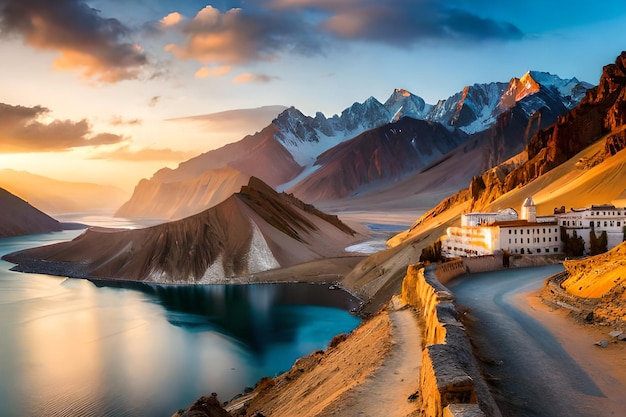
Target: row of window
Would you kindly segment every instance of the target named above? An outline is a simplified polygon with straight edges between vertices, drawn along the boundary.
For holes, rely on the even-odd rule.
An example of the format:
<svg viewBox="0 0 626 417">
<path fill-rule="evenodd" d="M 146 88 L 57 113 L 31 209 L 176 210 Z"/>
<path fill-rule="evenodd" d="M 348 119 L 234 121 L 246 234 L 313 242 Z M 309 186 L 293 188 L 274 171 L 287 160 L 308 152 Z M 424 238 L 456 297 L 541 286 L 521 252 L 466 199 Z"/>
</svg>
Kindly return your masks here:
<svg viewBox="0 0 626 417">
<path fill-rule="evenodd" d="M 604 211 L 603 210 L 602 215 L 606 216 L 608 214 L 609 215 L 616 216 L 614 215 L 621 216 L 621 211 L 616 211 L 618 212 L 612 211 L 614 212 L 608 212 Z M 596 217 L 600 215 L 600 211 L 596 211 L 595 213 Z M 594 216 L 594 213 L 592 210 L 589 215 Z"/>
<path fill-rule="evenodd" d="M 606 220 L 602 222 L 601 221 L 595 221 L 595 226 L 600 228 L 602 223 L 604 227 L 621 227 L 621 221 L 612 221 L 614 220 L 606 221 Z M 575 219 L 571 221 L 567 220 L 563 220 L 562 223 L 563 226 L 573 226 L 573 227 L 577 226 Z M 589 222 L 589 227 L 593 228 L 594 226 L 594 222 L 593 220 Z M 582 221 L 578 221 L 578 225 L 579 227 L 583 227 L 583 225 Z"/>
<path fill-rule="evenodd" d="M 522 254 L 531 254 L 533 253 L 530 248 L 523 248 L 519 249 L 515 249 L 511 250 L 511 252 L 517 254 L 517 253 Z M 536 251 L 537 254 L 541 254 L 542 252 L 541 248 L 537 248 Z M 550 253 L 550 249 L 548 248 L 544 248 L 544 253 Z M 558 253 L 559 249 L 556 247 L 554 247 L 553 250 L 554 253 Z"/>
<path fill-rule="evenodd" d="M 518 239 L 514 237 L 514 243 L 511 238 L 509 238 L 509 244 L 513 243 L 518 244 Z M 540 238 L 536 237 L 537 238 L 533 238 L 533 243 L 541 243 Z M 552 237 L 548 237 L 546 242 L 552 242 Z M 524 238 L 520 238 L 519 243 L 523 244 L 524 242 Z M 554 241 L 558 243 L 558 237 L 554 235 Z M 530 238 L 526 238 L 526 243 L 530 243 Z M 545 244 L 546 240 L 546 237 L 543 237 L 543 241 Z"/>
<path fill-rule="evenodd" d="M 539 234 L 541 230 L 544 235 L 546 232 L 546 228 L 541 229 L 537 228 L 537 229 L 526 229 L 526 234 L 531 234 L 531 230 L 532 230 L 533 235 L 535 233 Z M 516 229 L 508 229 L 508 234 L 517 234 L 518 230 Z M 547 230 L 548 232 L 546 233 L 556 233 L 558 230 L 558 228 L 554 228 L 554 232 L 552 228 L 548 228 Z M 521 231 L 520 229 L 520 234 L 524 235 L 524 229 L 522 229 Z"/>
</svg>

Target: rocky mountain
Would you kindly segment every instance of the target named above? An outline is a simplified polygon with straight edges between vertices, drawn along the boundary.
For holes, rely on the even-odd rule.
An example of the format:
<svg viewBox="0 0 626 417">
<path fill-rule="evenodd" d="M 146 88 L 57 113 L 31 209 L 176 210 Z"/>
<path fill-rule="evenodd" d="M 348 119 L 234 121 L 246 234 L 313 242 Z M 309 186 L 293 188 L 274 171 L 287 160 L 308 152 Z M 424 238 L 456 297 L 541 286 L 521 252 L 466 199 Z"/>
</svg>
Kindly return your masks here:
<svg viewBox="0 0 626 417">
<path fill-rule="evenodd" d="M 556 206 L 577 207 L 594 204 L 608 203 L 620 198 L 626 188 L 626 150 L 626 52 L 622 52 L 614 63 L 604 67 L 598 86 L 588 90 L 580 103 L 551 125 L 533 135 L 524 151 L 514 159 L 505 162 L 474 177 L 468 187 L 443 200 L 414 224 L 411 230 L 418 230 L 420 226 L 446 213 L 451 213 L 459 207 L 466 211 L 493 210 L 519 206 L 524 199 L 530 195 L 544 204 L 545 215 Z M 410 231 L 393 241 L 397 244 L 408 239 L 412 232 Z"/>
<path fill-rule="evenodd" d="M 127 194 L 119 188 L 97 184 L 81 182 L 72 182 L 56 180 L 24 171 L 17 171 L 3 168 L 0 172 L 0 186 L 14 194 L 28 201 L 35 206 L 47 213 L 67 213 L 103 209 L 116 209 L 128 198 Z"/>
<path fill-rule="evenodd" d="M 150 179 L 144 179 L 136 186 L 131 199 L 121 206 L 115 215 L 119 217 L 148 217 L 168 219 L 179 219 L 203 210 L 222 201 L 245 185 L 252 176 L 261 178 L 273 187 L 286 182 L 293 178 L 302 171 L 302 167 L 296 163 L 292 156 L 276 139 L 277 129 L 275 125 L 271 124 L 263 130 L 236 142 L 198 156 L 182 163 L 175 169 L 163 168 Z"/>
<path fill-rule="evenodd" d="M 520 78 L 513 78 L 507 83 L 498 82 L 468 86 L 462 91 L 445 100 L 438 102 L 428 113 L 425 118 L 432 121 L 436 121 L 447 126 L 453 126 L 468 133 L 475 133 L 486 129 L 493 125 L 501 114 L 517 105 L 521 106 L 529 117 L 540 108 L 549 103 L 557 106 L 552 108 L 556 113 L 571 108 L 580 101 L 591 84 L 579 81 L 575 78 L 565 80 L 549 73 L 529 71 Z"/>
<path fill-rule="evenodd" d="M 16 270 L 74 277 L 136 280 L 163 283 L 205 283 L 228 282 L 231 278 L 344 253 L 344 248 L 361 237 L 334 216 L 327 215 L 287 194 L 279 194 L 254 176 L 240 191 L 214 207 L 188 218 L 143 229 L 128 230 L 91 228 L 72 241 L 12 253 L 2 258 L 18 265 Z"/>
<path fill-rule="evenodd" d="M 257 176 L 280 190 L 288 189 L 310 202 L 325 199 L 351 198 L 363 192 L 379 192 L 414 173 L 455 147 L 460 141 L 434 143 L 433 151 L 428 150 L 429 134 L 401 135 L 410 141 L 396 150 L 409 149 L 409 154 L 396 154 L 396 161 L 392 156 L 390 143 L 385 143 L 392 127 L 383 127 L 391 122 L 400 122 L 403 117 L 441 124 L 449 130 L 448 136 L 463 137 L 463 133 L 479 132 L 491 138 L 492 154 L 480 155 L 482 167 L 497 164 L 523 148 L 537 127 L 544 127 L 566 111 L 589 85 L 575 79 L 565 80 L 547 73 L 529 72 L 520 79 L 514 78 L 508 83 L 476 84 L 434 106 L 405 90 L 396 89 L 384 104 L 372 97 L 361 103 L 356 103 L 330 118 L 319 112 L 313 118 L 292 107 L 280 113 L 268 127 L 253 135 L 180 164 L 178 169 L 162 169 L 150 179 L 140 181 L 130 199 L 115 215 L 129 217 L 179 218 L 206 208 L 203 204 L 216 202 L 238 188 L 251 176 Z M 516 135 L 503 135 L 493 132 L 508 124 L 507 120 L 525 131 Z M 367 173 L 356 175 L 355 158 L 364 160 L 359 169 L 368 169 Z M 234 169 L 222 184 L 219 179 L 225 166 Z M 453 191 L 457 191 L 468 178 L 462 178 Z M 410 146 L 411 139 L 423 144 L 418 147 Z M 373 129 L 375 133 L 352 140 Z M 391 134 L 399 147 L 399 135 Z M 368 149 L 378 155 L 366 155 Z M 445 135 L 440 128 L 437 135 Z M 480 143 L 488 140 L 481 137 Z M 373 184 L 379 184 L 375 191 Z"/>
<path fill-rule="evenodd" d="M 59 222 L 32 206 L 27 202 L 12 194 L 0 187 L 0 211 L 2 214 L 0 217 L 0 238 L 17 236 L 40 233 L 44 233 L 62 230 L 62 226 Z"/>
<path fill-rule="evenodd" d="M 309 201 L 340 199 L 358 192 L 361 188 L 379 185 L 387 181 L 401 179 L 409 174 L 421 169 L 449 152 L 467 140 L 467 135 L 457 130 L 450 131 L 441 124 L 404 117 L 398 121 L 367 131 L 348 141 L 342 143 L 321 154 L 314 163 L 320 168 L 293 187 L 288 190 L 304 200 Z"/>
</svg>

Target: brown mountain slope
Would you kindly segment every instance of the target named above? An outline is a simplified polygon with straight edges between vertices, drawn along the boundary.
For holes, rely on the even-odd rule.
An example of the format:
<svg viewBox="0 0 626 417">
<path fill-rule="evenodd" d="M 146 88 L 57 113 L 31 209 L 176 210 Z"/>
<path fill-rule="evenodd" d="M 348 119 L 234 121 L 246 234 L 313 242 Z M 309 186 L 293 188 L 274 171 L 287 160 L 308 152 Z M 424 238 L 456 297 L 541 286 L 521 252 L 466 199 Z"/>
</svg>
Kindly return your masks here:
<svg viewBox="0 0 626 417">
<path fill-rule="evenodd" d="M 293 187 L 289 191 L 306 201 L 314 201 L 338 199 L 348 196 L 369 185 L 402 178 L 434 161 L 467 140 L 467 135 L 460 131 L 450 131 L 440 124 L 405 117 L 396 122 L 367 131 L 352 139 L 342 143 L 325 152 L 318 157 L 315 164 L 321 166 L 318 170 Z"/>
<path fill-rule="evenodd" d="M 89 183 L 61 181 L 22 171 L 3 169 L 0 173 L 0 186 L 12 193 L 28 201 L 35 206 L 47 213 L 63 213 L 105 209 L 115 209 L 128 197 L 125 192 L 115 187 Z"/>
<path fill-rule="evenodd" d="M 0 238 L 56 231 L 62 230 L 61 224 L 56 220 L 47 215 L 16 196 L 10 193 L 4 189 L 0 188 Z"/>
<path fill-rule="evenodd" d="M 199 214 L 180 220 L 148 228 L 132 230 L 90 229 L 73 241 L 12 253 L 2 258 L 18 264 L 17 270 L 75 277 L 136 280 L 166 283 L 204 283 L 227 282 L 230 278 L 344 253 L 342 249 L 360 237 L 335 217 L 326 215 L 286 194 L 279 194 L 258 179 L 253 178 L 242 190 L 218 205 Z"/>
<path fill-rule="evenodd" d="M 253 176 L 261 178 L 272 186 L 284 183 L 295 177 L 303 169 L 294 160 L 290 153 L 275 139 L 276 127 L 271 125 L 256 134 L 247 136 L 242 140 L 206 153 L 180 164 L 177 169 L 161 169 L 149 180 L 143 179 L 136 187 L 130 200 L 120 207 L 115 215 L 119 217 L 151 217 L 167 219 L 179 219 L 206 209 L 222 201 L 235 192 Z"/>
</svg>

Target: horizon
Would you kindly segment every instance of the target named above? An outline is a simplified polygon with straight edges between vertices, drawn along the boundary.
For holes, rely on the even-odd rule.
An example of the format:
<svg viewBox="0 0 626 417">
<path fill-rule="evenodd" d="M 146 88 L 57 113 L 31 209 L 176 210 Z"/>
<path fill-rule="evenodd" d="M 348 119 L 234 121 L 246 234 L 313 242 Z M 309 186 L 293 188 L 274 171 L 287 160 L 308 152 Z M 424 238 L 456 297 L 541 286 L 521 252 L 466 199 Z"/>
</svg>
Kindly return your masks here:
<svg viewBox="0 0 626 417">
<path fill-rule="evenodd" d="M 613 62 L 622 50 L 623 27 L 626 22 L 626 4 L 618 0 L 589 5 L 582 1 L 569 2 L 567 9 L 555 2 L 526 1 L 524 5 L 461 0 L 427 1 L 414 4 L 360 0 L 339 4 L 309 0 L 263 0 L 250 4 L 242 1 L 184 2 L 150 0 L 131 4 L 110 0 L 47 2 L 24 0 L 0 0 L 0 41 L 7 60 L 0 73 L 8 82 L 0 99 L 0 117 L 5 126 L 0 145 L 0 166 L 60 180 L 114 185 L 129 193 L 141 178 L 148 178 L 161 167 L 175 168 L 179 163 L 258 131 L 274 119 L 269 112 L 256 112 L 250 122 L 242 124 L 238 117 L 265 106 L 294 106 L 308 116 L 320 110 L 328 117 L 371 96 L 382 102 L 397 88 L 404 89 L 433 104 L 475 83 L 504 82 L 533 70 L 597 84 L 603 66 Z M 209 116 L 234 111 L 235 118 L 216 120 Z"/>
</svg>

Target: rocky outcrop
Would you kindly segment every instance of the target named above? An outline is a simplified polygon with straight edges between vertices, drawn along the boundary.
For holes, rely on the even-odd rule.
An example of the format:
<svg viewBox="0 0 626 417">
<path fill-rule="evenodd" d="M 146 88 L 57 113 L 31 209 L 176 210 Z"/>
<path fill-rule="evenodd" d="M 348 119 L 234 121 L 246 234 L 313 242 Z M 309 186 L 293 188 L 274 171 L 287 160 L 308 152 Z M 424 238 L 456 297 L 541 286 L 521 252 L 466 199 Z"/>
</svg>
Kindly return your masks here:
<svg viewBox="0 0 626 417">
<path fill-rule="evenodd" d="M 231 417 L 231 414 L 224 410 L 215 394 L 211 396 L 202 396 L 186 409 L 180 410 L 171 417 Z"/>
<path fill-rule="evenodd" d="M 606 253 L 579 260 L 568 260 L 564 262 L 565 272 L 547 280 L 542 290 L 542 295 L 546 301 L 569 310 L 573 316 L 588 323 L 600 323 L 626 331 L 626 278 L 623 273 L 626 263 L 626 243 L 622 243 Z"/>
<path fill-rule="evenodd" d="M 0 187 L 0 238 L 17 236 L 40 233 L 44 233 L 63 230 L 62 225 L 56 220 L 31 205 L 27 202 L 12 194 Z"/>
<path fill-rule="evenodd" d="M 199 214 L 180 220 L 142 229 L 126 230 L 91 228 L 72 241 L 8 254 L 3 259 L 18 264 L 15 270 L 83 278 L 121 279 L 165 283 L 225 283 L 236 277 L 341 254 L 344 248 L 359 238 L 356 233 L 333 216 L 326 215 L 286 194 L 280 194 L 253 176 L 248 185 L 222 203 Z"/>
<path fill-rule="evenodd" d="M 424 415 L 437 417 L 450 416 L 466 417 L 475 416 L 497 416 L 501 415 L 481 374 L 463 325 L 459 320 L 459 314 L 454 305 L 454 295 L 435 278 L 434 267 L 425 268 L 420 264 L 409 266 L 402 284 L 402 297 L 405 302 L 419 309 L 423 317 L 425 347 L 423 351 L 419 382 L 420 386 L 421 410 Z M 462 407 L 453 406 L 462 403 Z"/>
</svg>

